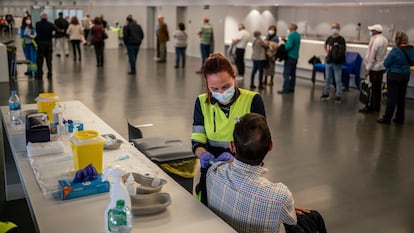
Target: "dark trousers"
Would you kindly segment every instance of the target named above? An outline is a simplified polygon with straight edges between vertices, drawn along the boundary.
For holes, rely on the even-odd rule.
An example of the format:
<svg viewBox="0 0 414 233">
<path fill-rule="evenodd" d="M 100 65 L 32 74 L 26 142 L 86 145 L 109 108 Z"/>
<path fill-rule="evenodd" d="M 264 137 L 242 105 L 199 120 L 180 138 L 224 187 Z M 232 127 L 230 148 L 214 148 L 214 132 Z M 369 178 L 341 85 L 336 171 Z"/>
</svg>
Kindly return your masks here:
<svg viewBox="0 0 414 233">
<path fill-rule="evenodd" d="M 132 73 L 136 73 L 136 62 L 139 51 L 139 47 L 133 46 L 128 46 L 127 44 L 127 52 L 130 65 L 130 70 Z"/>
<path fill-rule="evenodd" d="M 175 66 L 178 67 L 179 65 L 180 57 L 182 61 L 182 67 L 185 67 L 186 59 L 186 47 L 176 47 L 176 59 Z"/>
<path fill-rule="evenodd" d="M 203 66 L 205 61 L 210 54 L 210 44 L 200 44 L 201 55 L 202 61 L 202 66 Z"/>
<path fill-rule="evenodd" d="M 295 225 L 290 225 L 284 224 L 285 229 L 287 233 L 327 233 L 326 227 L 323 219 L 319 212 L 313 210 L 312 209 L 310 213 L 306 213 L 302 215 L 297 215 L 297 224 Z"/>
<path fill-rule="evenodd" d="M 53 51 L 51 42 L 38 42 L 37 57 L 37 63 L 38 73 L 39 77 L 41 77 L 43 73 L 43 63 L 44 59 L 46 60 L 47 70 L 48 68 L 48 73 L 51 74 L 52 72 L 52 51 Z"/>
<path fill-rule="evenodd" d="M 103 66 L 104 60 L 104 42 L 102 41 L 103 42 L 98 42 L 94 43 L 94 47 L 96 56 L 97 66 Z"/>
<path fill-rule="evenodd" d="M 206 179 L 208 168 L 200 168 L 200 178 L 199 182 L 196 186 L 195 190 L 196 194 L 198 197 L 200 202 L 204 204 L 206 206 L 208 206 L 207 194 Z"/>
<path fill-rule="evenodd" d="M 90 31 L 90 29 L 85 29 L 83 30 L 85 42 L 86 41 L 88 40 L 88 36 Z"/>
<path fill-rule="evenodd" d="M 387 75 L 387 103 L 385 113 L 383 119 L 390 121 L 394 113 L 395 107 L 397 108 L 396 111 L 395 121 L 399 123 L 403 123 L 405 115 L 405 107 L 406 91 L 410 75 L 411 74 L 402 74 L 389 72 Z"/>
<path fill-rule="evenodd" d="M 244 76 L 245 70 L 245 65 L 244 61 L 245 49 L 240 48 L 236 48 L 235 54 L 236 52 L 235 62 L 237 69 L 239 77 L 240 76 Z"/>
<path fill-rule="evenodd" d="M 369 74 L 369 78 L 372 85 L 372 96 L 369 103 L 367 107 L 371 110 L 378 112 L 380 112 L 381 101 L 382 91 L 382 83 L 383 75 L 385 71 L 383 70 L 381 71 L 370 71 Z"/>
<path fill-rule="evenodd" d="M 76 61 L 77 55 L 77 53 L 80 61 L 81 58 L 80 42 L 80 40 L 71 40 L 71 42 L 73 53 L 74 58 Z"/>
<path fill-rule="evenodd" d="M 263 76 L 263 71 L 264 65 L 266 61 L 267 60 L 253 60 L 253 67 L 251 75 L 251 82 L 250 87 L 254 88 L 254 81 L 255 75 L 257 72 L 258 70 L 259 74 L 259 86 L 262 86 Z"/>
<path fill-rule="evenodd" d="M 285 92 L 294 92 L 295 87 L 296 75 L 296 71 L 297 59 L 289 58 L 288 57 L 285 61 L 284 66 L 283 77 L 284 79 L 282 91 Z"/>
</svg>

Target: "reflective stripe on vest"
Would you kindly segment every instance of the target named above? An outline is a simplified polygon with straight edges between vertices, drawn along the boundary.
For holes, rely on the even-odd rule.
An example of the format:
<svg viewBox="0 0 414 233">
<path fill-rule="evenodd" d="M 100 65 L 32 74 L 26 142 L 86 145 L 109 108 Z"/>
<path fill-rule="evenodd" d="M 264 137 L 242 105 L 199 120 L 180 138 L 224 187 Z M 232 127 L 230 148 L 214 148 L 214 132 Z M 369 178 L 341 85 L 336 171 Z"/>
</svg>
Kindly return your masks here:
<svg viewBox="0 0 414 233">
<path fill-rule="evenodd" d="M 233 140 L 233 132 L 235 124 L 238 120 L 240 118 L 251 111 L 251 106 L 254 96 L 258 93 L 242 89 L 238 89 L 240 90 L 240 94 L 234 103 L 230 106 L 229 117 L 221 110 L 217 103 L 213 104 L 206 103 L 207 94 L 203 94 L 199 95 L 199 99 L 202 111 L 204 118 L 204 133 L 199 127 L 201 126 L 193 126 L 192 140 L 197 141 L 203 143 L 207 143 L 212 146 L 216 147 L 229 148 L 229 142 Z"/>
</svg>

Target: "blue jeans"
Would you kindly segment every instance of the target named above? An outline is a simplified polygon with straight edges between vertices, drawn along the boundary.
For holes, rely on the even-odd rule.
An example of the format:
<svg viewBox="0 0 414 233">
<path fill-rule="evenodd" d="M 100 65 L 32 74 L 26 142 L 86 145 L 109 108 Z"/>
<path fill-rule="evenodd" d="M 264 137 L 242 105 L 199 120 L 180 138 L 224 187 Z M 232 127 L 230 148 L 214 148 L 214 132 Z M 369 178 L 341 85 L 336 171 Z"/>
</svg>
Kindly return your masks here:
<svg viewBox="0 0 414 233">
<path fill-rule="evenodd" d="M 180 59 L 181 56 L 182 62 L 182 67 L 185 67 L 186 59 L 186 54 L 185 56 L 186 51 L 186 47 L 176 47 L 176 60 L 175 64 L 178 68 Z"/>
<path fill-rule="evenodd" d="M 253 60 L 253 67 L 251 75 L 251 87 L 255 86 L 254 85 L 254 80 L 256 72 L 259 71 L 259 86 L 262 86 L 263 74 L 263 67 L 266 60 Z"/>
<path fill-rule="evenodd" d="M 334 77 L 335 78 L 336 88 L 336 95 L 337 97 L 341 97 L 342 91 L 342 70 L 343 64 L 336 64 L 332 63 L 330 64 L 326 64 L 326 68 L 325 70 L 326 76 L 325 85 L 323 93 L 325 95 L 329 95 L 330 86 L 333 81 Z"/>
<path fill-rule="evenodd" d="M 210 53 L 210 44 L 200 44 L 201 54 L 202 62 L 202 66 L 203 66 L 205 61 L 209 55 Z"/>
<path fill-rule="evenodd" d="M 285 92 L 294 92 L 295 87 L 296 75 L 296 71 L 297 59 L 289 58 L 285 59 L 283 76 L 284 79 L 282 91 Z"/>
<path fill-rule="evenodd" d="M 136 71 L 136 64 L 137 56 L 139 51 L 139 47 L 135 47 L 129 46 L 127 44 L 127 52 L 129 60 L 131 70 L 129 70 L 133 73 L 137 72 Z"/>
</svg>

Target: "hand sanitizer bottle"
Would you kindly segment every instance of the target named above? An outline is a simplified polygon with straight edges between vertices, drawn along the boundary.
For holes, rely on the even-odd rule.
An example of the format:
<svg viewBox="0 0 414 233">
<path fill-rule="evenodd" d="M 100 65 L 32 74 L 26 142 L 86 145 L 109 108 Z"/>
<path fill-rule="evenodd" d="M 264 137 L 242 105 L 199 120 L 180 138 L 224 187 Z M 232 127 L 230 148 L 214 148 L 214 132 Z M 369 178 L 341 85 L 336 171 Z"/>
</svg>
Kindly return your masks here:
<svg viewBox="0 0 414 233">
<path fill-rule="evenodd" d="M 129 194 L 122 181 L 122 176 L 126 173 L 121 167 L 117 166 L 111 166 L 104 169 L 103 175 L 103 179 L 107 181 L 110 176 L 111 178 L 110 185 L 111 183 L 110 192 L 110 201 L 106 209 L 104 214 L 105 224 L 105 229 L 106 233 L 121 232 L 129 232 L 132 228 L 132 219 L 130 223 L 129 231 L 115 231 L 111 230 L 110 225 L 110 220 L 109 216 L 110 216 L 113 209 L 117 209 L 117 203 L 120 199 L 125 203 L 123 204 L 127 209 L 131 210 L 131 202 Z"/>
</svg>

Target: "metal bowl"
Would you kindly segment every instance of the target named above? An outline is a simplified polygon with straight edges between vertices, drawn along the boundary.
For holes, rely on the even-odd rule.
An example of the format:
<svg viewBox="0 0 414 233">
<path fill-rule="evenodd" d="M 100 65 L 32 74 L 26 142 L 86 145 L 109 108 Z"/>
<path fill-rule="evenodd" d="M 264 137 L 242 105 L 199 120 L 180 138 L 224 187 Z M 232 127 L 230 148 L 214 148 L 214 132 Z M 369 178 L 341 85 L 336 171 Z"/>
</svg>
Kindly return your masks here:
<svg viewBox="0 0 414 233">
<path fill-rule="evenodd" d="M 132 195 L 130 196 L 132 209 L 131 211 L 133 215 L 147 215 L 159 213 L 163 211 L 170 205 L 172 201 L 170 195 L 167 193 L 154 193 L 150 194 L 144 194 Z"/>
<path fill-rule="evenodd" d="M 167 183 L 167 181 L 161 178 L 155 178 L 147 176 L 137 173 L 132 173 L 133 176 L 135 181 L 138 185 L 136 189 L 136 194 L 148 194 L 158 192 L 160 191 L 163 185 Z M 123 181 L 124 183 L 128 180 L 129 174 L 127 174 L 123 176 Z"/>
</svg>

